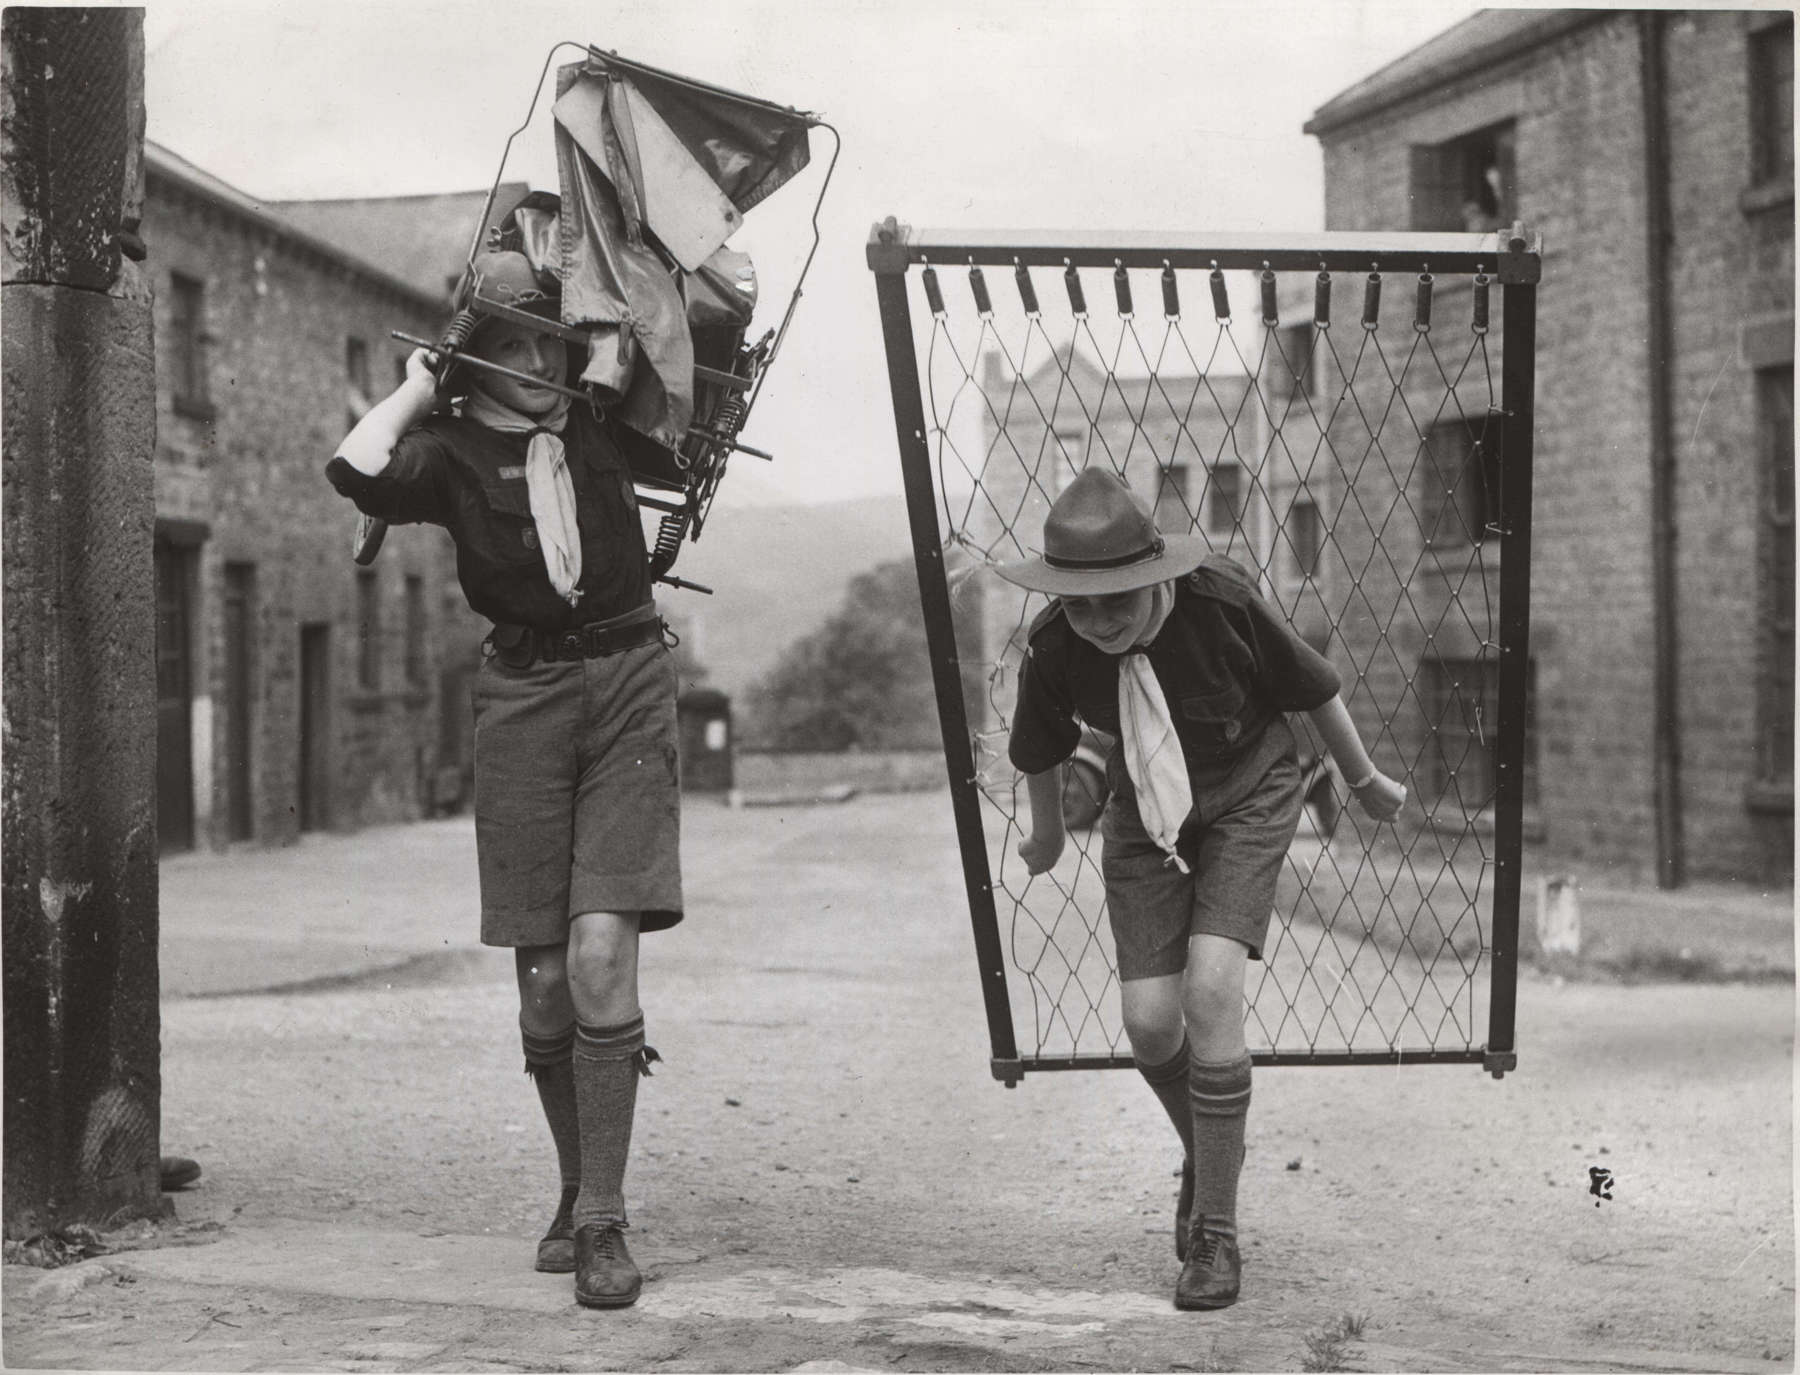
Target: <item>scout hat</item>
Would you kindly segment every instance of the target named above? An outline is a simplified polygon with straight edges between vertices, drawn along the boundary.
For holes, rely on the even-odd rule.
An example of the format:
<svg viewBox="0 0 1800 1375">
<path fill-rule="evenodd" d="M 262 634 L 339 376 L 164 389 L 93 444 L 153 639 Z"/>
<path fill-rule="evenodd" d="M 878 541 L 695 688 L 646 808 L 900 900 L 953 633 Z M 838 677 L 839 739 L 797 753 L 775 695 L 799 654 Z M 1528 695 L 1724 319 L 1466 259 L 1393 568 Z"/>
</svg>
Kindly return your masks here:
<svg viewBox="0 0 1800 1375">
<path fill-rule="evenodd" d="M 1164 535 L 1121 477 L 1106 468 L 1088 468 L 1075 478 L 1053 504 L 1044 524 L 1041 555 L 1001 566 L 994 570 L 1006 580 L 1029 589 L 1056 595 L 1104 595 L 1146 587 L 1181 576 L 1198 566 L 1208 551 L 1204 540 L 1196 535 Z"/>
<path fill-rule="evenodd" d="M 560 286 L 553 274 L 536 272 L 524 253 L 510 250 L 489 250 L 478 255 L 473 262 L 473 281 L 475 294 L 503 305 L 510 306 L 538 317 L 554 321 L 560 319 Z M 483 315 L 483 321 L 497 317 Z M 548 291 L 545 286 L 546 280 L 552 284 Z"/>
<path fill-rule="evenodd" d="M 512 250 L 487 250 L 476 256 L 457 296 L 471 302 L 476 295 L 551 322 L 560 322 L 560 284 L 552 273 L 536 271 L 525 253 Z M 461 345 L 461 352 L 473 352 L 484 333 L 498 317 L 475 305 L 476 321 Z M 453 394 L 460 394 L 478 376 L 472 368 L 458 367 L 453 359 L 451 369 L 444 374 L 443 384 Z M 573 369 L 579 370 L 579 355 L 571 361 Z"/>
</svg>

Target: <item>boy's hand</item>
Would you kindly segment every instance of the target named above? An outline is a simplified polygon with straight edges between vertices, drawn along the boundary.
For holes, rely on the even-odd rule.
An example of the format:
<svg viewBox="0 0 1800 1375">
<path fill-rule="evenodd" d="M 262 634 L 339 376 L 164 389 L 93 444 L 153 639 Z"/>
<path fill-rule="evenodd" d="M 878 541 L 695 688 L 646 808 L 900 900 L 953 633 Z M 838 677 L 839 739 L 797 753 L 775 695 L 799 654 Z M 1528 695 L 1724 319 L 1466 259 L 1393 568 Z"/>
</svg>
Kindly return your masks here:
<svg viewBox="0 0 1800 1375">
<path fill-rule="evenodd" d="M 1065 842 L 1065 834 L 1060 832 L 1052 837 L 1041 837 L 1034 833 L 1021 841 L 1018 847 L 1018 853 L 1025 863 L 1029 874 L 1035 876 L 1043 873 L 1054 867 L 1062 854 Z"/>
<path fill-rule="evenodd" d="M 1363 811 L 1378 822 L 1391 822 L 1397 817 L 1407 797 L 1407 792 L 1404 786 L 1377 770 L 1369 780 L 1352 791 Z"/>
<path fill-rule="evenodd" d="M 406 358 L 405 371 L 407 384 L 416 385 L 428 385 L 435 392 L 438 383 L 437 368 L 441 364 L 440 355 L 419 347 Z"/>
</svg>

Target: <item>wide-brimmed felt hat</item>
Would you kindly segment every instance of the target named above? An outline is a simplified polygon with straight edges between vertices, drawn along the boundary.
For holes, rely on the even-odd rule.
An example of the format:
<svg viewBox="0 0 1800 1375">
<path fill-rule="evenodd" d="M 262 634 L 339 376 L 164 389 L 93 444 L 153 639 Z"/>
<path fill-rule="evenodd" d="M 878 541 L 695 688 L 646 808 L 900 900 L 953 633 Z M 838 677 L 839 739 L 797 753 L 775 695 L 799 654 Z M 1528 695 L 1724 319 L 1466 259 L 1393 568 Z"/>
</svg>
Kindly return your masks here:
<svg viewBox="0 0 1800 1375">
<path fill-rule="evenodd" d="M 1122 478 L 1108 469 L 1089 468 L 1075 478 L 1053 504 L 1044 524 L 1041 554 L 995 568 L 1003 579 L 1029 589 L 1056 595 L 1106 595 L 1151 586 L 1194 570 L 1208 552 L 1205 541 L 1197 535 L 1165 535 Z"/>
</svg>

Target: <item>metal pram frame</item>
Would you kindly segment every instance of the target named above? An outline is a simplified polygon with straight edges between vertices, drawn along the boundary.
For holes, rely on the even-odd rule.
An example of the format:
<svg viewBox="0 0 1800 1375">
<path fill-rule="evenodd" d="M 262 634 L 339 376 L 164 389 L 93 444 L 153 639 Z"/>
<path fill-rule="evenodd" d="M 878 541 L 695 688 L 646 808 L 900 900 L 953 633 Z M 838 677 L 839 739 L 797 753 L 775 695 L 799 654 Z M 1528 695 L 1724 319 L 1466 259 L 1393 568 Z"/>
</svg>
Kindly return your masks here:
<svg viewBox="0 0 1800 1375">
<path fill-rule="evenodd" d="M 587 343 L 584 331 L 538 317 L 476 294 L 474 271 L 514 141 L 530 126 L 553 62 L 564 48 L 574 48 L 610 66 L 805 121 L 832 134 L 833 149 L 811 213 L 812 240 L 778 326 L 750 345 L 742 328 L 728 338 L 695 338 L 695 399 L 693 419 L 678 447 L 668 448 L 644 436 L 627 451 L 640 504 L 662 513 L 649 553 L 650 572 L 657 581 L 703 593 L 711 590 L 671 573 L 683 543 L 699 539 L 732 453 L 741 452 L 767 460 L 774 456 L 741 440 L 741 433 L 792 322 L 821 239 L 818 216 L 842 146 L 837 130 L 818 116 L 623 58 L 594 46 L 565 40 L 554 45 L 547 55 L 523 122 L 509 135 L 470 241 L 450 324 L 436 343 L 394 330 L 392 337 L 430 350 L 438 356 L 440 378 L 456 363 L 507 374 L 507 370 L 467 354 L 463 347 L 480 318 L 497 317 L 574 342 Z M 361 515 L 356 528 L 352 553 L 357 564 L 370 564 L 379 553 L 387 522 Z M 551 389 L 598 406 L 591 390 L 558 386 Z"/>
</svg>

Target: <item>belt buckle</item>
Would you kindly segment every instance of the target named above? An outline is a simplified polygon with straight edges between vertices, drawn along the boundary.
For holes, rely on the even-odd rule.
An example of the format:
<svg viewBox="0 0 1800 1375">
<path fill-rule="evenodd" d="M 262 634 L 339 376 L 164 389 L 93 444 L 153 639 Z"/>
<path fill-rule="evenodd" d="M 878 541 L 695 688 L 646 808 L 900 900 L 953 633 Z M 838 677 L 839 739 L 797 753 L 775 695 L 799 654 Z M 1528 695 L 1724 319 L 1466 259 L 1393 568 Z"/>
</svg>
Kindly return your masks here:
<svg viewBox="0 0 1800 1375">
<path fill-rule="evenodd" d="M 559 657 L 570 660 L 585 657 L 586 643 L 585 637 L 580 631 L 569 631 L 562 635 L 558 645 Z"/>
</svg>

